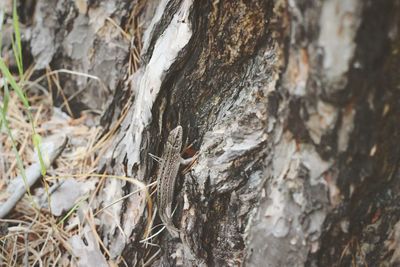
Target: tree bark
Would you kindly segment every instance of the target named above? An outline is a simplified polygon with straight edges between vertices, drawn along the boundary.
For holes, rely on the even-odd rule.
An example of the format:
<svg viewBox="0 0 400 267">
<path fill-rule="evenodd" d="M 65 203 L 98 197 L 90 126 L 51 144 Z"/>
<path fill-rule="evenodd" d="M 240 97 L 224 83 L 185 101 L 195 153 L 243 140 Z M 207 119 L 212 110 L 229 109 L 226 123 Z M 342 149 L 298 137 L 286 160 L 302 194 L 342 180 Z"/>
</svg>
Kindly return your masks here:
<svg viewBox="0 0 400 267">
<path fill-rule="evenodd" d="M 224 1 L 161 0 L 157 1 L 50 1 L 38 0 L 35 4 L 35 17 L 31 18 L 32 35 L 29 41 L 36 68 L 71 69 L 100 77 L 101 82 L 84 77 L 64 76 L 64 91 L 67 96 L 80 92 L 80 97 L 73 100 L 74 110 L 97 109 L 104 111 L 102 123 L 106 130 L 113 128 L 126 107 L 127 113 L 99 167 L 99 171 L 109 174 L 130 176 L 147 185 L 154 181 L 158 165 L 148 154 L 161 155 L 169 130 L 182 124 L 186 146 L 192 143 L 199 156 L 189 172 L 181 172 L 176 186 L 174 224 L 181 229 L 181 239 L 172 239 L 166 231 L 151 240 L 156 246 L 146 245 L 142 242 L 155 209 L 149 210 L 147 195 L 141 191 L 110 207 L 107 213 L 101 213 L 99 230 L 112 259 L 123 257 L 129 266 L 148 264 L 156 266 L 182 265 L 231 266 L 243 265 L 250 266 L 394 266 L 400 262 L 400 244 L 399 209 L 400 187 L 398 165 L 400 154 L 399 136 L 400 132 L 400 63 L 399 48 L 400 4 L 396 1 L 329 0 L 325 1 Z M 109 178 L 99 196 L 100 208 L 138 189 L 137 185 Z M 131 41 L 127 40 L 106 17 L 124 29 L 135 30 Z M 135 51 L 140 51 L 141 63 L 138 69 L 127 62 Z"/>
</svg>

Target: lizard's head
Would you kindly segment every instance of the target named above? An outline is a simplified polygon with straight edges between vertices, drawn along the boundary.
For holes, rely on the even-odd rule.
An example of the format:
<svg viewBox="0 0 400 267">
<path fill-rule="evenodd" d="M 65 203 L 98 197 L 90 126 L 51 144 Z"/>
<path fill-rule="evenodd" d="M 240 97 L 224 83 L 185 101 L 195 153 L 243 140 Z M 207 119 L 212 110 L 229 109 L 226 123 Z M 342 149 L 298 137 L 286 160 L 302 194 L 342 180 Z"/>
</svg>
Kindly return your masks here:
<svg viewBox="0 0 400 267">
<path fill-rule="evenodd" d="M 170 133 L 168 137 L 168 143 L 172 145 L 175 148 L 179 150 L 181 149 L 182 143 L 183 134 L 183 130 L 181 126 L 177 126 L 177 127 L 173 129 Z"/>
</svg>

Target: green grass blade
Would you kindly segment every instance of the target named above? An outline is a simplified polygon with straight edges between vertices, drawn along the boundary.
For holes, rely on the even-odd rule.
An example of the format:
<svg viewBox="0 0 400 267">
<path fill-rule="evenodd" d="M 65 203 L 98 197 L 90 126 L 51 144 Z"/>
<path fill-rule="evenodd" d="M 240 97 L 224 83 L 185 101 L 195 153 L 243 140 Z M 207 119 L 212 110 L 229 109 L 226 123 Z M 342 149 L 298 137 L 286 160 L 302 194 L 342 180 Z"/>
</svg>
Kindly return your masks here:
<svg viewBox="0 0 400 267">
<path fill-rule="evenodd" d="M 16 44 L 14 35 L 12 35 L 11 38 L 12 48 L 14 57 L 17 64 L 18 71 L 21 76 L 21 72 L 20 70 L 21 68 L 19 59 L 18 52 Z"/>
<path fill-rule="evenodd" d="M 0 111 L 4 113 L 4 116 L 5 118 L 8 110 L 9 98 L 10 98 L 8 86 L 7 82 L 5 82 L 4 85 L 4 90 L 3 103 L 3 107 Z M 0 120 L 0 129 L 1 131 L 3 121 L 1 117 Z"/>
<path fill-rule="evenodd" d="M 0 51 L 3 49 L 1 49 L 2 47 L 2 31 L 4 19 L 4 11 L 2 8 L 0 11 Z"/>
<path fill-rule="evenodd" d="M 16 48 L 14 52 L 14 56 L 15 56 L 21 80 L 23 79 L 23 70 L 22 51 L 21 39 L 19 23 L 19 19 L 17 11 L 17 1 L 15 0 L 13 2 L 13 24 Z"/>
<path fill-rule="evenodd" d="M 32 137 L 34 146 L 36 148 L 41 168 L 41 172 L 42 176 L 45 176 L 47 171 L 45 166 L 44 162 L 40 148 L 40 146 L 42 142 L 41 136 L 35 132 Z"/>
<path fill-rule="evenodd" d="M 27 180 L 24 166 L 18 152 L 18 150 L 16 146 L 15 140 L 13 137 L 12 133 L 5 115 L 4 108 L 3 106 L 0 110 L 0 113 L 1 119 L 7 132 L 7 134 L 11 141 L 12 147 L 16 156 L 17 166 L 20 172 L 22 178 L 24 182 L 26 190 L 29 196 L 32 201 L 32 203 L 34 203 L 32 197 L 29 186 Z"/>
<path fill-rule="evenodd" d="M 4 108 L 4 113 L 7 114 L 9 101 L 10 97 L 8 85 L 7 83 L 4 83 L 4 92 L 3 101 L 4 105 L 3 110 Z"/>
<path fill-rule="evenodd" d="M 20 78 L 18 84 L 10 72 L 3 59 L 0 57 L 0 70 L 3 74 L 3 75 L 16 93 L 26 109 L 27 114 L 32 127 L 33 133 L 32 139 L 34 146 L 38 153 L 38 156 L 41 167 L 41 172 L 43 176 L 46 174 L 46 168 L 44 163 L 42 154 L 40 149 L 41 139 L 40 135 L 36 133 L 35 128 L 34 121 L 32 115 L 30 111 L 30 107 L 29 102 L 22 88 L 24 76 L 23 75 L 23 68 L 22 49 L 20 28 L 19 23 L 19 19 L 17 9 L 17 0 L 13 0 L 13 12 L 12 17 L 14 33 L 11 39 L 13 52 L 18 69 Z M 4 87 L 5 89 L 5 96 L 7 93 L 7 101 L 4 102 L 4 107 L 2 111 L 4 116 L 2 117 L 6 118 L 6 116 L 8 105 L 8 97 L 9 95 L 8 88 Z M 0 28 L 3 24 L 3 11 L 0 11 Z M 5 120 L 1 118 L 0 123 L 1 128 L 1 122 Z M 0 39 L 1 37 L 1 31 L 0 33 Z M 1 45 L 1 39 L 0 42 Z"/>
<path fill-rule="evenodd" d="M 42 174 L 46 174 L 46 167 L 45 167 L 40 147 L 41 140 L 35 130 L 35 128 L 33 118 L 30 111 L 30 106 L 25 94 L 21 88 L 17 83 L 7 67 L 2 59 L 0 57 L 0 70 L 3 74 L 3 75 L 8 81 L 15 92 L 22 102 L 24 106 L 27 110 L 28 118 L 32 126 L 34 142 L 35 147 L 38 152 L 39 161 L 41 166 L 41 170 Z"/>
<path fill-rule="evenodd" d="M 26 108 L 29 109 L 29 103 L 24 93 L 21 88 L 17 83 L 7 67 L 4 62 L 2 58 L 0 58 L 0 69 L 3 74 L 3 76 L 7 79 L 11 86 L 18 96 Z"/>
</svg>

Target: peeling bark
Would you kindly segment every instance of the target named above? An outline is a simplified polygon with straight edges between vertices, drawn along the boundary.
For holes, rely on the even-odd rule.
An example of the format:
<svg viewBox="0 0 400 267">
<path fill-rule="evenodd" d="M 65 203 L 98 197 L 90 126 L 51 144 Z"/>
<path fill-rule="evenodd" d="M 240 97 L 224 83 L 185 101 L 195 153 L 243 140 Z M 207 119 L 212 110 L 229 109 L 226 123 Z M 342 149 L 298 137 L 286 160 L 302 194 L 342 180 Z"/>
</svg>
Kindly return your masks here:
<svg viewBox="0 0 400 267">
<path fill-rule="evenodd" d="M 137 14 L 142 19 L 145 31 L 141 40 L 135 40 L 130 48 L 142 47 L 142 66 L 130 76 L 127 67 L 129 44 L 105 19 L 109 15 L 119 24 L 124 24 L 130 10 L 140 5 L 139 1 L 110 1 L 99 3 L 92 1 L 83 5 L 62 1 L 47 4 L 37 0 L 30 44 L 38 70 L 49 65 L 52 69 L 69 68 L 98 76 L 110 91 L 100 92 L 96 83 L 83 77 L 66 78 L 65 93 L 73 96 L 76 86 L 85 90 L 76 105 L 101 109 L 114 93 L 113 99 L 102 119 L 106 129 L 114 122 L 127 102 L 128 112 L 99 168 L 109 174 L 127 175 L 148 184 L 155 180 L 157 164 L 149 158 L 149 152 L 159 156 L 169 131 L 179 124 L 183 126 L 186 145 L 193 143 L 200 156 L 189 172 L 180 175 L 176 189 L 174 224 L 182 230 L 182 239 L 172 239 L 165 231 L 151 242 L 160 244 L 161 250 L 141 244 L 148 217 L 145 193 L 134 194 L 109 208 L 107 213 L 101 213 L 100 231 L 113 259 L 123 256 L 128 265 L 140 265 L 151 259 L 152 265 L 309 266 L 370 266 L 399 264 L 399 179 L 398 164 L 399 158 L 400 68 L 399 45 L 400 5 L 395 1 L 338 1 L 222 1 L 161 0 L 148 2 Z M 136 190 L 136 186 L 117 180 L 107 180 L 104 189 L 98 194 L 103 206 Z M 43 46 L 43 40 L 50 40 L 51 45 Z M 61 26 L 56 24 L 61 18 L 66 22 Z"/>
</svg>

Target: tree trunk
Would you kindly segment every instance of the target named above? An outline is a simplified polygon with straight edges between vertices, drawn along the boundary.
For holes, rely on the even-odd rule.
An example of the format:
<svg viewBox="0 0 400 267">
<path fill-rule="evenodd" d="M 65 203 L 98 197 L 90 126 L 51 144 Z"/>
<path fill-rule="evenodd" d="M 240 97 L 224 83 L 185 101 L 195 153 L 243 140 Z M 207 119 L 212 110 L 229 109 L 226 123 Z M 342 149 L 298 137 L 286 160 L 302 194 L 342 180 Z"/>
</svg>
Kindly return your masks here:
<svg viewBox="0 0 400 267">
<path fill-rule="evenodd" d="M 110 253 L 108 260 L 124 259 L 129 266 L 148 264 L 156 266 L 182 265 L 231 266 L 371 266 L 400 264 L 400 186 L 398 168 L 400 153 L 400 64 L 399 47 L 400 5 L 398 1 L 329 0 L 325 1 L 226 1 L 161 0 L 157 1 L 38 1 L 31 3 L 35 8 L 35 17 L 26 18 L 27 25 L 32 22 L 31 38 L 27 36 L 36 68 L 68 69 L 98 76 L 102 82 L 87 77 L 63 75 L 63 89 L 67 97 L 80 93 L 71 102 L 73 113 L 88 109 L 104 111 L 101 124 L 109 131 L 117 124 L 118 128 L 98 170 L 109 175 L 127 175 L 147 185 L 155 181 L 159 164 L 150 157 L 149 153 L 160 156 L 170 130 L 179 125 L 183 126 L 185 146 L 193 144 L 193 148 L 185 151 L 188 157 L 198 151 L 199 157 L 188 172 L 180 171 L 175 190 L 174 224 L 180 229 L 180 238 L 175 239 L 166 231 L 147 241 L 158 246 L 146 245 L 142 240 L 158 231 L 160 227 L 148 232 L 150 226 L 160 223 L 159 217 L 153 217 L 156 205 L 150 205 L 146 194 L 140 191 L 108 208 L 108 212 L 99 214 L 100 223 L 99 232 Z M 100 208 L 139 189 L 140 185 L 109 178 L 98 196 Z M 130 59 L 138 56 L 140 51 L 140 67 L 135 66 Z M 130 41 L 116 25 L 130 33 Z M 21 4 L 21 10 L 30 8 L 29 2 Z M 117 120 L 127 112 L 121 123 Z"/>
</svg>

